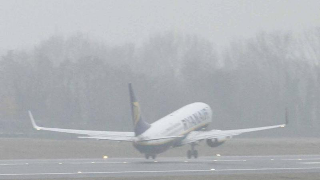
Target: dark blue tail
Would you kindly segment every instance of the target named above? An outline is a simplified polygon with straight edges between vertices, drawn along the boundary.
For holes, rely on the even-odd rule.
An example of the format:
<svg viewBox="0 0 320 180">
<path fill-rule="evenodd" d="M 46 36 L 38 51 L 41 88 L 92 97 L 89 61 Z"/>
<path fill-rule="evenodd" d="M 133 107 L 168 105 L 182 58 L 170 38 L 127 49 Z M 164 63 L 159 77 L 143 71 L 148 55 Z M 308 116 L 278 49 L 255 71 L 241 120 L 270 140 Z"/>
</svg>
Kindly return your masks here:
<svg viewBox="0 0 320 180">
<path fill-rule="evenodd" d="M 135 137 L 143 133 L 148 129 L 150 128 L 150 124 L 149 124 L 142 119 L 141 114 L 140 106 L 137 100 L 133 91 L 133 89 L 131 83 L 129 83 L 130 102 L 131 104 L 132 118 L 134 126 Z"/>
</svg>

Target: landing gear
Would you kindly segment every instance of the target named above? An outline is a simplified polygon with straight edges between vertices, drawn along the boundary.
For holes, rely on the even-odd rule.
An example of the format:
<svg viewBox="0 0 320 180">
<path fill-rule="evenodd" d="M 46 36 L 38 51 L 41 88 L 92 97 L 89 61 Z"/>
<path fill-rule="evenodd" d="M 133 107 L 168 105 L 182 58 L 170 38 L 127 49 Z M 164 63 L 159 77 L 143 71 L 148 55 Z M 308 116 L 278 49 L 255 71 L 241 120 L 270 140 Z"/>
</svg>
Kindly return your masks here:
<svg viewBox="0 0 320 180">
<path fill-rule="evenodd" d="M 192 143 L 191 146 L 191 150 L 189 150 L 187 151 L 187 155 L 188 159 L 191 159 L 193 155 L 194 158 L 198 158 L 198 151 L 194 149 L 194 148 L 196 144 L 194 143 Z"/>
<path fill-rule="evenodd" d="M 156 155 L 153 155 L 145 154 L 145 158 L 148 159 L 151 157 L 152 159 L 156 159 Z"/>
<path fill-rule="evenodd" d="M 189 151 L 188 149 L 187 154 L 188 159 L 191 159 L 192 155 L 192 153 L 190 149 Z"/>
<path fill-rule="evenodd" d="M 196 150 L 195 149 L 193 153 L 194 157 L 195 158 L 197 159 L 198 157 L 198 151 Z"/>
<path fill-rule="evenodd" d="M 193 158 L 192 157 L 193 155 L 194 158 L 198 158 L 198 151 L 196 150 L 188 150 L 187 153 L 188 160 L 189 159 Z"/>
</svg>

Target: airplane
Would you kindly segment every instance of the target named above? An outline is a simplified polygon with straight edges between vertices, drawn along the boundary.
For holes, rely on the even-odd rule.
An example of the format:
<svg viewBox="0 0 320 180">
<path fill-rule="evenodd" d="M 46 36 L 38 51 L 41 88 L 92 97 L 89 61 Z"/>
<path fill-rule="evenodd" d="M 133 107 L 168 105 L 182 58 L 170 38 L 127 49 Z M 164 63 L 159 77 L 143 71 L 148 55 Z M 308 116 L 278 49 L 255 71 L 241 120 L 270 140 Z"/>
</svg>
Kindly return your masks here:
<svg viewBox="0 0 320 180">
<path fill-rule="evenodd" d="M 141 111 L 139 103 L 136 98 L 131 83 L 128 84 L 130 97 L 132 118 L 133 122 L 133 132 L 102 131 L 84 130 L 52 128 L 38 126 L 35 121 L 31 112 L 32 111 L 28 111 L 31 122 L 34 128 L 38 130 L 58 132 L 84 135 L 77 138 L 117 141 L 120 142 L 131 142 L 136 149 L 141 153 L 144 154 L 146 159 L 150 158 L 155 159 L 157 155 L 166 151 L 172 148 L 178 147 L 186 145 L 191 145 L 191 149 L 187 151 L 187 156 L 189 160 L 191 157 L 198 158 L 198 151 L 194 148 L 199 142 L 204 140 L 210 148 L 219 146 L 232 137 L 245 133 L 284 127 L 288 124 L 287 113 L 286 114 L 286 120 L 285 124 L 252 128 L 231 130 L 212 130 L 204 131 L 207 126 L 211 123 L 212 117 L 212 111 L 209 105 L 201 102 L 196 102 L 185 106 L 162 118 L 150 124 L 143 119 L 141 115 Z"/>
</svg>

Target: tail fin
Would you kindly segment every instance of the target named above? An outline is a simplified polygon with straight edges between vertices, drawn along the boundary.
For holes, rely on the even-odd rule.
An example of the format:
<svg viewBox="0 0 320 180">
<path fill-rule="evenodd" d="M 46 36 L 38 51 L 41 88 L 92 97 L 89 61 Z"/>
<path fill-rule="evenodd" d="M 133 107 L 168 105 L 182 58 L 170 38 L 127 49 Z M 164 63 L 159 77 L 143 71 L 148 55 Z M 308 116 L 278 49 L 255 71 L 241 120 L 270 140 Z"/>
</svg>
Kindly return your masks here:
<svg viewBox="0 0 320 180">
<path fill-rule="evenodd" d="M 135 136 L 137 136 L 143 133 L 148 129 L 150 128 L 150 124 L 149 124 L 142 119 L 141 114 L 140 106 L 137 100 L 133 91 L 133 89 L 131 83 L 129 83 L 129 87 L 130 99 L 131 107 L 132 117 L 134 128 Z"/>
</svg>

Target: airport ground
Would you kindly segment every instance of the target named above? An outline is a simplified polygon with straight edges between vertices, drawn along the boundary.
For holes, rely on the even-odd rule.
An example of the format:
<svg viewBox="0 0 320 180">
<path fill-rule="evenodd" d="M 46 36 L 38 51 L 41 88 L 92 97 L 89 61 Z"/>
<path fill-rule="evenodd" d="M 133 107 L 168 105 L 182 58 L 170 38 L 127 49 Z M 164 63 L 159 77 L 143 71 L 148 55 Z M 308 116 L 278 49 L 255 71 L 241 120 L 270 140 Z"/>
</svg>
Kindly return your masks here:
<svg viewBox="0 0 320 180">
<path fill-rule="evenodd" d="M 65 140 L 43 139 L 19 138 L 2 138 L 0 141 L 0 160 L 27 159 L 102 159 L 104 155 L 110 158 L 125 158 L 144 157 L 132 147 L 130 143 L 122 143 L 91 140 Z M 211 148 L 206 145 L 205 142 L 201 142 L 197 148 L 201 156 L 216 157 L 218 153 L 222 156 L 258 156 L 281 155 L 320 155 L 320 138 L 285 138 L 279 139 L 275 138 L 269 139 L 253 138 L 247 139 L 239 138 L 235 138 L 216 148 Z M 201 180 L 212 179 L 230 180 L 253 179 L 271 179 L 275 180 L 300 179 L 313 180 L 320 179 L 320 172 L 299 172 L 289 171 L 291 172 L 267 173 L 261 172 L 257 173 L 225 174 L 201 175 L 175 175 L 161 176 L 131 177 L 108 177 L 80 178 L 81 180 L 126 179 L 151 179 L 155 180 L 166 179 L 181 180 L 179 179 L 193 180 L 197 179 Z M 165 153 L 159 155 L 158 159 L 169 157 L 185 157 L 189 146 L 172 149 Z"/>
<path fill-rule="evenodd" d="M 300 174 L 294 173 L 295 174 L 289 173 L 291 174 L 285 173 L 286 174 L 281 173 L 283 174 L 245 174 L 225 175 L 203 176 L 170 176 L 162 177 L 164 176 L 158 177 L 148 177 L 144 179 L 150 180 L 148 179 L 157 180 L 319 180 L 320 174 L 318 173 L 304 173 Z M 142 178 L 140 177 L 122 177 L 120 178 L 82 178 L 79 180 L 107 180 L 111 179 L 118 180 L 142 180 Z M 47 179 L 50 180 L 62 180 L 60 179 Z M 33 179 L 24 179 L 27 180 L 35 180 Z M 78 178 L 73 179 L 78 180 Z"/>
<path fill-rule="evenodd" d="M 116 142 L 80 139 L 68 140 L 41 139 L 21 138 L 4 138 L 0 140 L 0 148 L 1 160 L 10 159 L 64 159 L 101 158 L 104 156 L 108 156 L 109 158 L 118 157 L 144 157 L 129 143 L 122 142 L 120 143 Z M 247 139 L 239 138 L 233 138 L 217 148 L 211 148 L 203 141 L 197 147 L 200 156 L 215 156 L 216 154 L 220 154 L 224 156 L 259 155 L 279 155 L 320 154 L 320 138 L 274 138 L 270 139 L 254 138 Z M 186 157 L 186 152 L 191 147 L 187 146 L 171 149 L 164 153 L 159 155 L 159 157 Z"/>
</svg>

